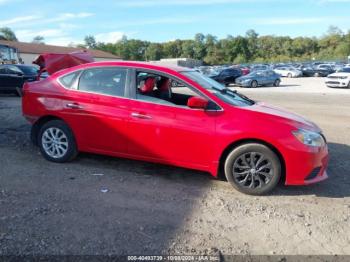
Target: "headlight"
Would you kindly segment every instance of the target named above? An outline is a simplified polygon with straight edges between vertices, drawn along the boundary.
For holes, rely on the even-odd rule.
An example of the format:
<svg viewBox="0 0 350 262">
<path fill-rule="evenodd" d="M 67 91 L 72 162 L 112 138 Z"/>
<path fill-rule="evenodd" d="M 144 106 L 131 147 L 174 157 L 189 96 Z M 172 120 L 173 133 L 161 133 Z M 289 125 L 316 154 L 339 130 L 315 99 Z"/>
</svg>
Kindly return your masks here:
<svg viewBox="0 0 350 262">
<path fill-rule="evenodd" d="M 292 131 L 293 135 L 301 142 L 306 145 L 314 147 L 321 147 L 325 145 L 325 142 L 321 134 L 315 132 L 302 129 L 300 129 L 296 131 Z"/>
<path fill-rule="evenodd" d="M 338 78 L 343 79 L 347 79 L 349 77 L 345 76 L 341 76 Z"/>
</svg>

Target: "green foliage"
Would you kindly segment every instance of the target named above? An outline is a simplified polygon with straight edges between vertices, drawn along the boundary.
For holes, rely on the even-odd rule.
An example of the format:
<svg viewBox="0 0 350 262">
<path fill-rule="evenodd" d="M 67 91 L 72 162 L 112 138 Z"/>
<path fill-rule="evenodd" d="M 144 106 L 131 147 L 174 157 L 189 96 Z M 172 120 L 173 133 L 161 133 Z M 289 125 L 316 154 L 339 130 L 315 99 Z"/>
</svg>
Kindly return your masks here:
<svg viewBox="0 0 350 262">
<path fill-rule="evenodd" d="M 10 28 L 6 27 L 2 27 L 1 29 L 0 27 L 0 39 L 10 41 L 18 41 L 18 40 L 15 34 Z"/>
<path fill-rule="evenodd" d="M 158 60 L 162 58 L 173 58 L 184 57 L 202 60 L 208 64 L 233 64 L 231 63 L 267 62 L 307 61 L 314 58 L 318 60 L 339 59 L 345 60 L 350 53 L 350 30 L 346 33 L 342 32 L 338 27 L 331 26 L 325 35 L 319 38 L 311 37 L 299 37 L 293 38 L 286 36 L 278 36 L 270 35 L 260 36 L 253 30 L 248 30 L 244 36 L 236 36 L 228 35 L 226 38 L 220 39 L 210 34 L 206 35 L 199 33 L 195 35 L 193 39 L 185 40 L 176 40 L 163 43 L 154 43 L 133 39 L 127 39 L 126 37 L 115 43 L 98 43 L 85 40 L 87 46 L 112 53 L 126 60 Z"/>
<path fill-rule="evenodd" d="M 40 44 L 44 44 L 44 37 L 39 35 L 37 36 L 35 36 L 32 41 L 32 43 Z"/>
<path fill-rule="evenodd" d="M 97 47 L 97 44 L 94 36 L 89 35 L 84 38 L 85 45 L 87 48 L 94 49 Z"/>
</svg>

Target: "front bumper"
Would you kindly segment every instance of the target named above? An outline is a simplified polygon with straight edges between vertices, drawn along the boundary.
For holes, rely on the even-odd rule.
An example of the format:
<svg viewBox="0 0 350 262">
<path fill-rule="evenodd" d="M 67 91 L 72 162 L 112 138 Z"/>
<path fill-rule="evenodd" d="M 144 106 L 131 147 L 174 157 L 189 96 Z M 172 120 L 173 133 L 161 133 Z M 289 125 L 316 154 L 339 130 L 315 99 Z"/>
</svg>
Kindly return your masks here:
<svg viewBox="0 0 350 262">
<path fill-rule="evenodd" d="M 328 87 L 335 87 L 342 88 L 340 87 L 344 88 L 348 87 L 348 85 L 349 83 L 345 81 L 339 80 L 328 80 L 325 82 Z"/>
<path fill-rule="evenodd" d="M 286 185 L 307 185 L 315 183 L 320 182 L 328 178 L 327 169 L 329 161 L 329 156 L 327 144 L 323 147 L 319 148 L 313 148 L 303 147 L 306 148 L 302 151 L 296 151 L 290 152 L 288 159 L 286 159 Z"/>
</svg>

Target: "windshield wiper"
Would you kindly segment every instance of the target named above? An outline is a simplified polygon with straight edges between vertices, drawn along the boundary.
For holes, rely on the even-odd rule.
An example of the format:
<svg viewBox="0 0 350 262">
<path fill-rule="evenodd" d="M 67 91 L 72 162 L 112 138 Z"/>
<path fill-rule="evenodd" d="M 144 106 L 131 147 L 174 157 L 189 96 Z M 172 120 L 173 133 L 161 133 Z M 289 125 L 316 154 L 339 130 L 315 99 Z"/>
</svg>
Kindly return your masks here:
<svg viewBox="0 0 350 262">
<path fill-rule="evenodd" d="M 224 87 L 226 88 L 224 88 L 220 90 L 219 91 L 224 94 L 229 94 L 235 96 L 237 96 L 247 101 L 253 105 L 254 103 L 255 105 L 255 101 L 238 92 L 237 90 L 231 90 L 231 89 Z"/>
</svg>

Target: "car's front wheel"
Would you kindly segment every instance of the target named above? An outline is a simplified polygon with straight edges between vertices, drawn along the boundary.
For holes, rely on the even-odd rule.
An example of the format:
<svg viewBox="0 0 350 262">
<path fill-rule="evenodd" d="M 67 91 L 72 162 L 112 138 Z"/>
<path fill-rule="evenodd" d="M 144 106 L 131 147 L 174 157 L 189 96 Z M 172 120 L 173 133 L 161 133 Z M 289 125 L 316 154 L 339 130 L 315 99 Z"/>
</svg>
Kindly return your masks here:
<svg viewBox="0 0 350 262">
<path fill-rule="evenodd" d="M 280 180 L 281 174 L 281 164 L 277 155 L 269 148 L 263 144 L 253 143 L 248 143 L 235 148 L 231 152 L 226 159 L 224 167 L 225 176 L 234 188 L 243 193 L 254 195 L 262 195 L 267 193 L 274 189 Z"/>
<path fill-rule="evenodd" d="M 53 120 L 44 124 L 41 128 L 39 132 L 38 138 L 38 142 L 42 155 L 48 160 L 54 162 L 61 163 L 73 160 L 77 156 L 78 152 L 74 136 L 71 130 L 67 124 L 60 120 Z"/>
</svg>

